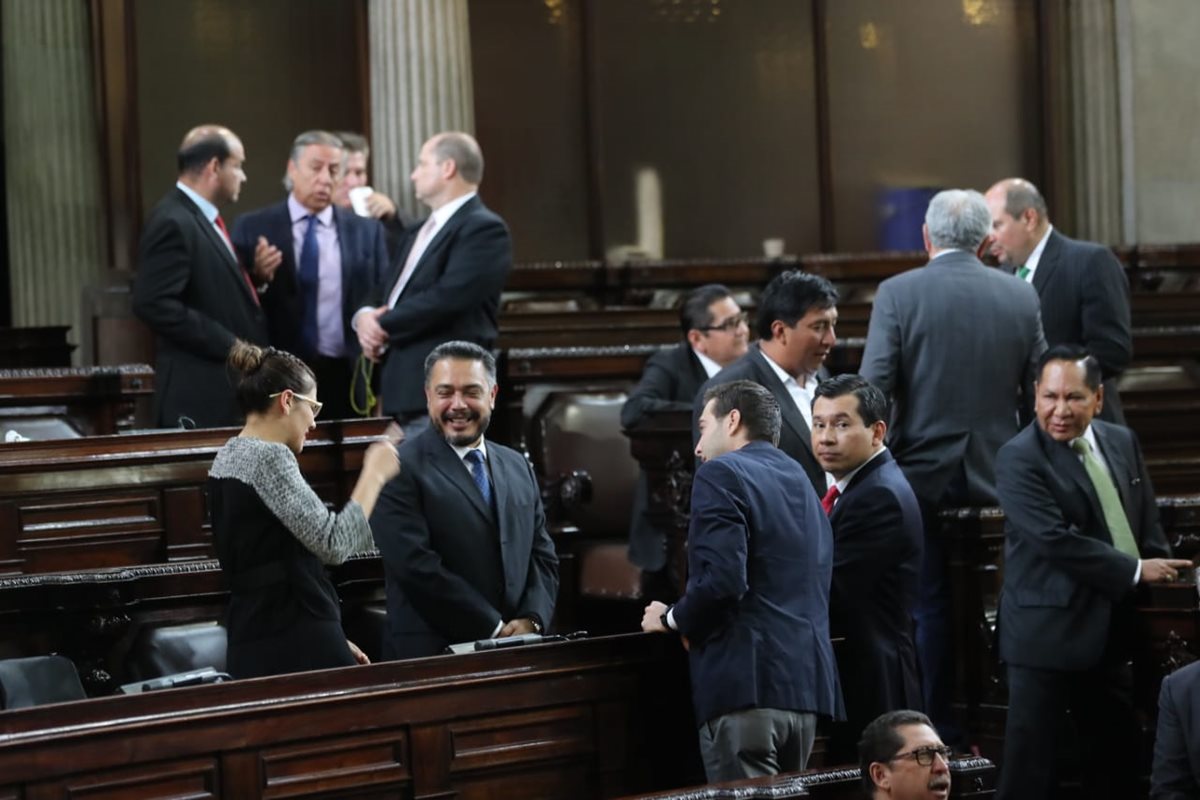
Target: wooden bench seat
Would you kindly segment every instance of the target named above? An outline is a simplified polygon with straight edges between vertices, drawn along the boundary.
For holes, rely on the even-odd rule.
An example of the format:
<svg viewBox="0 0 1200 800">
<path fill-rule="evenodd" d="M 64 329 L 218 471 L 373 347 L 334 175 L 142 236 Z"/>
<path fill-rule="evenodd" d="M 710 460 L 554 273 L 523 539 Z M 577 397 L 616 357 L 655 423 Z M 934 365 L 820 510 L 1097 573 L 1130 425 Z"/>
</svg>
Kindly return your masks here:
<svg viewBox="0 0 1200 800">
<path fill-rule="evenodd" d="M 65 435 L 86 436 L 113 434 L 136 425 L 135 413 L 138 402 L 146 409 L 154 393 L 154 373 L 148 365 L 133 364 L 114 367 L 43 367 L 0 370 L 0 430 L 11 429 L 31 435 L 29 424 L 41 420 L 58 420 L 62 423 L 55 429 Z"/>
</svg>

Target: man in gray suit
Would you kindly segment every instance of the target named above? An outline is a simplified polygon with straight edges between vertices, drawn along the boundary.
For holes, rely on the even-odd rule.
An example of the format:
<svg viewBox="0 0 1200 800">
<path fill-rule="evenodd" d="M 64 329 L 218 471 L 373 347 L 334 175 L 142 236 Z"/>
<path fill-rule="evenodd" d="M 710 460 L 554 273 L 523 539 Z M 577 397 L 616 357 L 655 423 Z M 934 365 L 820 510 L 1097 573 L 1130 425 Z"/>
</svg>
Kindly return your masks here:
<svg viewBox="0 0 1200 800">
<path fill-rule="evenodd" d="M 992 225 L 985 199 L 976 191 L 948 190 L 935 195 L 927 210 L 923 233 L 929 264 L 881 282 L 874 301 L 860 374 L 893 399 L 893 421 L 888 446 L 917 495 L 927 529 L 916 629 L 926 707 L 943 735 L 952 742 L 958 735 L 948 712 L 952 686 L 944 553 L 935 531 L 938 509 L 955 506 L 996 504 L 994 461 L 998 449 L 1019 430 L 1019 413 L 1028 414 L 1037 361 L 1046 346 L 1040 322 L 1038 298 L 1031 285 L 982 264 L 976 256 Z"/>
<path fill-rule="evenodd" d="M 1048 347 L 1064 344 L 1080 344 L 1099 361 L 1104 379 L 1104 401 L 1101 420 L 1125 424 L 1116 385 L 1120 374 L 1130 365 L 1132 345 L 1129 285 L 1123 270 L 1110 248 L 1094 243 L 1070 239 L 1056 230 L 1049 221 L 1045 202 L 1035 185 L 1021 178 L 1008 178 L 993 185 L 985 195 L 993 221 L 991 251 L 1005 267 L 1035 287 L 1040 299 L 1043 325 Z"/>
<path fill-rule="evenodd" d="M 552 619 L 558 584 L 557 557 L 547 530 L 538 484 L 530 465 L 520 453 L 484 438 L 497 393 L 495 360 L 489 352 L 472 343 L 457 341 L 437 345 L 425 359 L 425 389 L 431 426 L 399 449 L 402 472 L 384 487 L 371 518 L 372 530 L 384 564 L 388 617 L 383 649 L 384 658 L 397 659 L 436 655 L 451 643 L 543 631 Z"/>
<path fill-rule="evenodd" d="M 811 439 L 811 405 L 818 382 L 828 376 L 823 361 L 836 343 L 837 290 L 827 279 L 792 269 L 770 280 L 760 297 L 755 328 L 760 341 L 751 345 L 743 356 L 727 366 L 703 384 L 694 402 L 693 425 L 694 440 L 698 442 L 704 392 L 713 386 L 738 380 L 750 380 L 770 390 L 780 405 L 783 422 L 778 447 L 802 465 L 819 498 L 827 492 L 827 476 L 813 453 Z"/>
</svg>

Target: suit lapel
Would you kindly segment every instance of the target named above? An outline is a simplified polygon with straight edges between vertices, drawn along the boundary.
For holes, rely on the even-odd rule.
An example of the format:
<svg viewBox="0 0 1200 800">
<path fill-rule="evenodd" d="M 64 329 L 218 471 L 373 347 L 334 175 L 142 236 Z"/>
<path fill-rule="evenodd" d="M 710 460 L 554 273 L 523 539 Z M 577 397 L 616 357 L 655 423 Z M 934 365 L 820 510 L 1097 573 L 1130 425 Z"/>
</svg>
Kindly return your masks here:
<svg viewBox="0 0 1200 800">
<path fill-rule="evenodd" d="M 459 490 L 476 510 L 491 523 L 494 519 L 493 511 L 484 504 L 483 498 L 475 484 L 466 467 L 458 457 L 456 453 L 437 431 L 430 428 L 427 449 L 430 456 L 430 463 L 452 484 Z M 496 483 L 493 479 L 493 490 Z"/>
<path fill-rule="evenodd" d="M 846 490 L 842 496 L 848 495 L 870 475 L 885 464 L 893 460 L 889 452 L 885 450 L 865 464 L 854 476 L 847 485 Z"/>
<path fill-rule="evenodd" d="M 804 448 L 811 454 L 811 433 L 791 394 L 768 363 L 766 361 L 767 357 L 756 344 L 752 350 L 756 370 L 759 374 L 758 382 L 769 389 L 776 397 L 780 405 L 783 422 L 787 425 L 800 440 Z"/>
<path fill-rule="evenodd" d="M 220 234 L 208 220 L 194 201 L 180 190 L 176 189 L 182 202 L 192 215 L 204 234 L 216 250 L 220 252 L 224 262 L 231 270 L 246 297 L 257 304 L 257 300 L 250 295 L 251 287 L 244 277 L 242 269 L 236 257 L 231 250 L 231 243 L 226 243 Z"/>
<path fill-rule="evenodd" d="M 347 222 L 346 217 L 353 212 L 348 212 L 339 207 L 333 206 L 333 220 L 337 236 L 341 262 L 341 278 L 343 306 L 347 307 L 351 302 L 352 288 L 350 284 L 350 277 L 352 270 L 348 267 L 355 262 L 353 249 L 349 234 L 353 227 L 352 223 Z"/>
<path fill-rule="evenodd" d="M 468 213 L 479 205 L 481 201 L 475 196 L 466 202 L 439 228 L 430 241 L 414 267 L 413 272 L 401 294 L 401 298 L 414 283 L 431 257 L 435 255 L 445 244 L 454 231 L 461 227 Z M 412 244 L 406 251 L 401 266 L 403 270 L 403 263 L 407 261 L 408 254 L 415 245 L 417 236 L 413 236 Z M 399 279 L 399 273 L 395 276 Z"/>
<path fill-rule="evenodd" d="M 488 442 L 488 460 L 491 471 L 493 492 L 496 503 L 496 517 L 502 561 L 505 575 L 517 574 L 520 566 L 512 563 L 516 555 L 513 539 L 516 529 L 511 507 L 512 487 L 515 478 L 510 478 L 506 461 L 507 454 L 502 454 L 497 445 Z"/>
<path fill-rule="evenodd" d="M 1039 429 L 1038 432 L 1054 474 L 1066 477 L 1081 490 L 1091 506 L 1093 516 L 1098 519 L 1107 531 L 1102 507 L 1092 482 L 1078 456 L 1068 445 L 1055 441 Z"/>
<path fill-rule="evenodd" d="M 286 199 L 279 207 L 279 212 L 271 222 L 271 234 L 268 238 L 273 239 L 272 243 L 278 247 L 283 257 L 283 263 L 289 266 L 292 274 L 298 274 L 298 255 L 295 251 L 292 220 Z"/>
<path fill-rule="evenodd" d="M 1110 431 L 1093 421 L 1092 427 L 1097 439 L 1102 454 L 1107 463 L 1127 517 L 1131 506 L 1129 492 L 1131 483 L 1135 476 L 1126 455 Z"/>
<path fill-rule="evenodd" d="M 1037 267 L 1032 279 L 1032 283 L 1040 298 L 1051 276 L 1058 266 L 1061 244 L 1057 231 L 1053 231 L 1050 235 L 1045 248 L 1044 248 Z"/>
</svg>

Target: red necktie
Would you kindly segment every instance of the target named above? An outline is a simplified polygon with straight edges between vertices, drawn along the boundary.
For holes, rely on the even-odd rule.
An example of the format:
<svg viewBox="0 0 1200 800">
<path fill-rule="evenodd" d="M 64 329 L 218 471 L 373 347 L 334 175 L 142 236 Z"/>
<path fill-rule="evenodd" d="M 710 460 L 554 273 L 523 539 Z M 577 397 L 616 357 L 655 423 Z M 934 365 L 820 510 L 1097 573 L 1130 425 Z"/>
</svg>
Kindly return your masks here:
<svg viewBox="0 0 1200 800">
<path fill-rule="evenodd" d="M 821 504 L 827 515 L 831 515 L 836 499 L 841 495 L 836 484 L 833 484 L 821 500 Z"/>
<path fill-rule="evenodd" d="M 221 216 L 218 214 L 215 219 L 215 223 L 223 236 L 231 252 L 235 253 L 229 233 Z M 242 274 L 248 287 L 250 294 L 256 305 L 260 305 L 260 302 L 257 291 L 249 274 L 247 271 L 238 267 Z"/>
</svg>

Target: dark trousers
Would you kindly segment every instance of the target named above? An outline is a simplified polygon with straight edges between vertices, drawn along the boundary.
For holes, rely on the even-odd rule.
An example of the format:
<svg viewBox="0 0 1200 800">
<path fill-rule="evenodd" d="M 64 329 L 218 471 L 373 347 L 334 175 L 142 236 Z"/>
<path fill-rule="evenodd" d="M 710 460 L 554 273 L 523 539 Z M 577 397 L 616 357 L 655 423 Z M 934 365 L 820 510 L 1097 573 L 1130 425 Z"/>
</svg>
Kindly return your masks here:
<svg viewBox="0 0 1200 800">
<path fill-rule="evenodd" d="M 1138 741 L 1138 726 L 1134 712 L 1132 668 L 1128 662 L 1118 662 L 1079 672 L 1061 672 L 1008 665 L 1009 701 L 1001 776 L 997 800 L 1042 800 L 1056 797 L 1058 780 L 1056 769 L 1059 754 L 1064 750 L 1063 729 L 1075 734 L 1079 755 L 1084 796 L 1092 800 L 1123 800 L 1139 796 L 1137 777 L 1141 763 Z"/>
<path fill-rule="evenodd" d="M 954 644 L 950 623 L 950 593 L 947 558 L 941 535 L 938 505 L 921 500 L 920 504 L 925 527 L 923 557 L 917 607 L 914 614 L 915 638 L 921 677 L 922 697 L 925 708 L 944 742 L 958 749 L 965 747 L 965 738 L 952 713 L 955 674 L 953 660 Z"/>
</svg>

